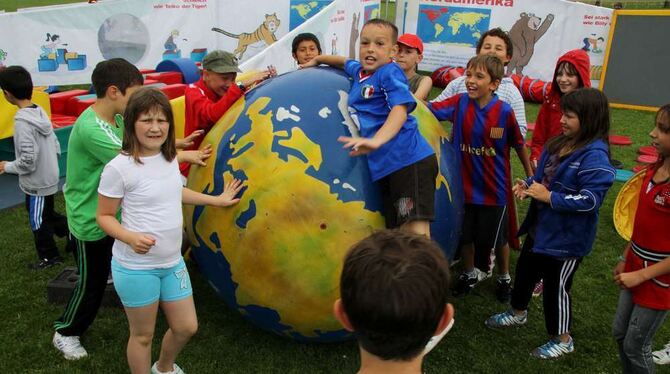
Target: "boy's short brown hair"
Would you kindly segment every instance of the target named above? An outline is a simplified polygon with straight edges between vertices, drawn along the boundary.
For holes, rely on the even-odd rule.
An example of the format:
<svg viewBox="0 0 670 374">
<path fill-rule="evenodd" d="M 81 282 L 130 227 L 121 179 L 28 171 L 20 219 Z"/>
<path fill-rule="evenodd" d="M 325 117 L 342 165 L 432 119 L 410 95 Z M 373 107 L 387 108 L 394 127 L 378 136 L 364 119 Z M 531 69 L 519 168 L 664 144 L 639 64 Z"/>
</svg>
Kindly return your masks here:
<svg viewBox="0 0 670 374">
<path fill-rule="evenodd" d="M 392 40 L 392 44 L 393 44 L 397 43 L 398 35 L 398 29 L 396 25 L 386 20 L 385 20 L 378 18 L 373 18 L 364 23 L 363 28 L 369 25 L 375 25 L 388 28 L 391 30 Z"/>
<path fill-rule="evenodd" d="M 93 71 L 91 79 L 97 98 L 105 98 L 108 87 L 115 86 L 118 88 L 122 95 L 126 95 L 126 90 L 130 87 L 143 85 L 144 79 L 138 68 L 129 62 L 121 58 L 113 58 L 108 60 L 102 61 L 97 64 Z"/>
<path fill-rule="evenodd" d="M 499 81 L 503 78 L 504 74 L 504 66 L 502 62 L 498 57 L 490 55 L 477 55 L 469 60 L 467 64 L 466 69 L 477 69 L 481 68 L 487 72 L 491 78 L 491 82 Z"/>
<path fill-rule="evenodd" d="M 29 100 L 32 98 L 33 86 L 31 75 L 24 67 L 20 66 L 0 67 L 0 89 L 8 92 L 15 98 L 19 100 Z"/>
<path fill-rule="evenodd" d="M 476 53 L 479 54 L 483 45 L 484 39 L 489 36 L 501 38 L 505 42 L 506 48 L 506 54 L 510 60 L 513 56 L 513 43 L 508 33 L 502 30 L 502 29 L 498 27 L 489 30 L 482 35 L 479 40 L 476 49 Z"/>
<path fill-rule="evenodd" d="M 370 353 L 384 360 L 399 360 L 408 361 L 420 354 L 436 330 L 445 310 L 449 287 L 448 263 L 443 253 L 435 243 L 424 236 L 413 234 L 398 230 L 382 230 L 374 233 L 353 246 L 345 259 L 340 284 L 342 306 L 355 332 L 361 347 Z"/>
</svg>

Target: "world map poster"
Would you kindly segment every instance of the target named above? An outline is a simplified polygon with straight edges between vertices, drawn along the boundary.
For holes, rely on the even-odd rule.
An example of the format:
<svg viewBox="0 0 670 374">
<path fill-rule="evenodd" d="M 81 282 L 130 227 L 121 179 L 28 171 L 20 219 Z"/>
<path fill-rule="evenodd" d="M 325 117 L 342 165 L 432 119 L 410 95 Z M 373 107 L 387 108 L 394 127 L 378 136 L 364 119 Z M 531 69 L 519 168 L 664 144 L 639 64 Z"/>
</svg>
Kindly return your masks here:
<svg viewBox="0 0 670 374">
<path fill-rule="evenodd" d="M 491 9 L 437 6 L 433 5 L 419 5 L 419 18 L 417 34 L 424 42 L 431 43 L 441 43 L 454 46 L 475 47 L 481 35 L 489 29 L 491 14 Z"/>
</svg>

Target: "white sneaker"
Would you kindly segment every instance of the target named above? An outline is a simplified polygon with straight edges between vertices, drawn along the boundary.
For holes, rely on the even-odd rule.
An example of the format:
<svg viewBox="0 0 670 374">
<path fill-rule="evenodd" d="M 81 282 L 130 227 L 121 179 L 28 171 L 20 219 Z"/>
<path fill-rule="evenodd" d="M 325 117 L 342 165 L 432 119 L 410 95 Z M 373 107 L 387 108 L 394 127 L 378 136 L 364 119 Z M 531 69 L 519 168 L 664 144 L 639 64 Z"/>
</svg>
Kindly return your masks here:
<svg viewBox="0 0 670 374">
<path fill-rule="evenodd" d="M 665 345 L 663 349 L 656 351 L 652 352 L 652 357 L 654 362 L 659 365 L 665 365 L 670 363 L 670 343 L 669 343 Z"/>
<path fill-rule="evenodd" d="M 77 360 L 83 358 L 87 356 L 87 352 L 81 344 L 78 336 L 64 336 L 55 331 L 55 333 L 52 340 L 53 344 L 57 349 L 63 353 L 65 359 L 70 360 Z"/>
<path fill-rule="evenodd" d="M 477 268 L 474 268 L 474 269 L 476 273 L 478 282 L 480 282 L 489 278 L 492 276 L 492 271 L 486 272 L 482 271 Z"/>
<path fill-rule="evenodd" d="M 162 372 L 158 370 L 157 366 L 157 362 L 156 362 L 152 365 L 151 370 L 151 374 L 185 374 L 185 373 L 175 362 L 173 365 L 173 370 L 168 372 Z"/>
</svg>

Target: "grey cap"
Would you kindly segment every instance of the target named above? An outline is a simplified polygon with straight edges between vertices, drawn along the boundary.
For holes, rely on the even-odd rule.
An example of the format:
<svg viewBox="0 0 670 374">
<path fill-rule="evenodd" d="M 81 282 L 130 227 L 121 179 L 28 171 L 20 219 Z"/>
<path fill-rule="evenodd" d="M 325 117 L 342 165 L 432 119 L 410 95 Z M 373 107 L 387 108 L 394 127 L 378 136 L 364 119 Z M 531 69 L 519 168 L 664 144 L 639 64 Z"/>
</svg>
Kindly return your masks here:
<svg viewBox="0 0 670 374">
<path fill-rule="evenodd" d="M 206 70 L 218 73 L 238 73 L 242 71 L 238 67 L 238 59 L 231 53 L 226 51 L 218 50 L 214 50 L 205 56 L 202 62 L 202 66 L 204 70 Z"/>
</svg>

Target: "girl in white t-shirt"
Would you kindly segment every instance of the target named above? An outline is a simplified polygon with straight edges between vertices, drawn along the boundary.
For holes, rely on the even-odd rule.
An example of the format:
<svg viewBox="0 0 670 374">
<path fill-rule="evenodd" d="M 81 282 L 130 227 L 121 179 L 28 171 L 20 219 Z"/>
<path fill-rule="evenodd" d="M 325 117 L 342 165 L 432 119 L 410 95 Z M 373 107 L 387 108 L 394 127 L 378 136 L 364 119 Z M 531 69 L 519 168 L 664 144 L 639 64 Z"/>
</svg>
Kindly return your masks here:
<svg viewBox="0 0 670 374">
<path fill-rule="evenodd" d="M 184 373 L 175 363 L 176 356 L 197 330 L 197 320 L 189 276 L 180 251 L 182 239 L 182 203 L 198 205 L 229 206 L 237 203 L 242 184 L 236 178 L 226 184 L 223 192 L 217 196 L 202 194 L 183 187 L 176 156 L 173 114 L 167 97 L 159 91 L 151 88 L 141 88 L 130 97 L 124 116 L 125 129 L 121 153 L 106 165 L 100 179 L 97 219 L 99 225 L 106 233 L 116 239 L 113 246 L 112 272 L 115 288 L 124 306 L 129 323 L 130 335 L 127 347 L 127 357 L 131 373 Z M 163 338 L 159 360 L 151 367 L 151 345 L 159 305 L 165 314 L 169 327 Z M 116 217 L 120 206 L 122 224 Z"/>
</svg>

